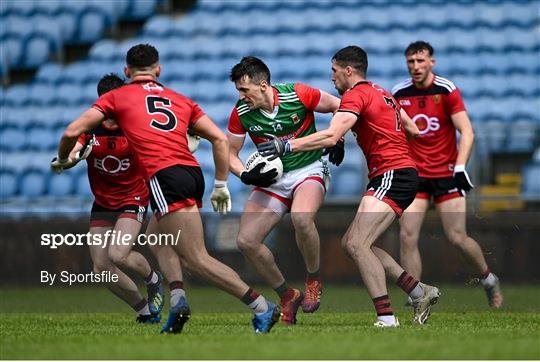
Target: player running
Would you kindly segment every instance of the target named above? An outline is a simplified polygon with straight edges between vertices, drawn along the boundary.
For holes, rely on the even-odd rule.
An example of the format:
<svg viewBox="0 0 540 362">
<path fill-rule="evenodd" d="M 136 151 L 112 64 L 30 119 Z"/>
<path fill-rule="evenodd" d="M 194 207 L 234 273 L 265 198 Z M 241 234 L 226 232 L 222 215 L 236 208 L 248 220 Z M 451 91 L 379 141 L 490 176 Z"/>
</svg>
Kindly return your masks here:
<svg viewBox="0 0 540 362">
<path fill-rule="evenodd" d="M 255 186 L 246 204 L 241 218 L 237 246 L 261 276 L 278 294 L 282 311 L 282 321 L 287 324 L 294 324 L 299 306 L 307 313 L 313 313 L 319 308 L 322 286 L 319 274 L 320 262 L 320 238 L 314 222 L 315 216 L 323 201 L 330 176 L 326 161 L 321 158 L 322 150 L 287 155 L 282 158 L 284 174 L 276 183 L 276 169 L 262 173 L 262 162 L 248 172 L 238 155 L 243 146 L 247 132 L 255 144 L 264 142 L 269 133 L 283 138 L 302 137 L 316 132 L 313 112 L 334 113 L 339 105 L 339 99 L 321 90 L 312 88 L 300 83 L 270 84 L 270 71 L 264 62 L 258 58 L 251 56 L 244 58 L 231 69 L 230 78 L 239 92 L 240 98 L 231 114 L 228 127 L 231 171 L 247 185 Z M 290 211 L 297 244 L 303 256 L 307 271 L 305 283 L 305 295 L 299 290 L 290 287 L 278 267 L 270 250 L 263 242 L 265 238 L 285 214 Z M 344 147 L 342 142 L 330 150 L 330 160 L 339 165 L 344 157 Z"/>
<path fill-rule="evenodd" d="M 205 248 L 202 222 L 198 209 L 202 204 L 204 189 L 204 179 L 199 164 L 188 148 L 186 133 L 188 126 L 195 133 L 212 142 L 215 167 L 215 182 L 211 198 L 213 209 L 223 214 L 231 210 L 231 200 L 227 185 L 229 153 L 227 138 L 208 116 L 192 100 L 169 89 L 157 82 L 161 69 L 157 50 L 149 44 L 138 44 L 127 51 L 125 74 L 131 80 L 130 84 L 101 96 L 93 106 L 68 126 L 60 142 L 58 160 L 60 166 L 68 161 L 68 153 L 80 134 L 99 125 L 107 118 L 114 118 L 122 129 L 141 163 L 150 189 L 150 199 L 161 232 L 175 235 L 181 230 L 181 242 L 173 247 L 181 258 L 182 264 L 213 284 L 242 300 L 254 312 L 253 325 L 257 333 L 268 333 L 280 316 L 280 308 L 249 287 L 232 269 L 210 256 Z M 191 314 L 185 298 L 180 298 L 177 304 L 172 305 L 168 320 L 161 332 L 179 333 Z"/>
<path fill-rule="evenodd" d="M 334 146 L 347 131 L 351 130 L 367 159 L 369 183 L 360 203 L 356 216 L 342 240 L 343 247 L 356 264 L 377 312 L 377 321 L 374 325 L 378 327 L 397 327 L 399 323 L 392 310 L 385 280 L 385 272 L 412 298 L 414 309 L 413 324 L 425 324 L 430 313 L 431 306 L 437 302 L 440 294 L 437 288 L 422 283 L 401 268 L 390 255 L 373 244 L 395 219 L 396 215 L 400 216 L 413 200 L 417 189 L 417 174 L 413 160 L 408 155 L 408 147 L 403 125 L 413 137 L 417 132 L 411 121 L 388 92 L 376 84 L 365 80 L 367 68 L 367 55 L 364 50 L 356 46 L 349 46 L 337 51 L 332 60 L 332 80 L 342 99 L 338 110 L 332 119 L 329 128 L 301 138 L 283 139 L 274 136 L 270 141 L 258 145 L 258 150 L 264 154 L 282 157 L 292 153 L 310 151 Z"/>
<path fill-rule="evenodd" d="M 415 277 L 420 278 L 422 271 L 422 267 L 418 244 L 419 235 L 425 214 L 432 199 L 441 218 L 444 231 L 450 243 L 456 247 L 465 259 L 475 270 L 487 294 L 489 305 L 495 308 L 500 308 L 504 302 L 498 277 L 490 271 L 480 247 L 476 241 L 466 234 L 466 206 L 465 193 L 473 188 L 465 167 L 472 151 L 474 136 L 472 126 L 464 105 L 459 89 L 450 81 L 433 73 L 435 62 L 432 45 L 423 41 L 417 41 L 409 45 L 405 51 L 408 70 L 412 78 L 397 84 L 392 91 L 394 96 L 420 129 L 420 136 L 410 143 L 411 156 L 416 163 L 419 175 L 419 187 L 415 198 L 400 220 L 400 261 Z M 460 132 L 459 151 L 456 140 L 456 130 Z"/>
<path fill-rule="evenodd" d="M 136 240 L 146 213 L 148 202 L 148 190 L 139 164 L 124 134 L 113 119 L 106 119 L 101 125 L 81 135 L 70 153 L 71 164 L 66 163 L 61 167 L 53 161 L 53 169 L 59 174 L 63 169 L 72 167 L 80 161 L 86 158 L 90 186 L 95 198 L 91 212 L 89 234 L 100 235 L 104 240 L 105 234 L 114 230 L 116 234 L 129 235 L 131 240 Z M 143 323 L 158 323 L 161 318 L 160 313 L 164 304 L 161 273 L 152 270 L 144 256 L 132 249 L 132 245 L 125 245 L 109 238 L 106 245 L 89 245 L 90 253 L 94 267 L 94 272 L 99 273 L 106 270 L 118 275 L 118 282 L 108 284 L 108 288 L 116 295 L 127 303 L 139 314 L 137 321 Z M 98 83 L 97 89 L 100 96 L 124 85 L 124 81 L 115 74 L 107 74 Z M 144 279 L 148 290 L 148 301 L 140 294 L 135 282 L 121 270 L 133 270 Z"/>
</svg>

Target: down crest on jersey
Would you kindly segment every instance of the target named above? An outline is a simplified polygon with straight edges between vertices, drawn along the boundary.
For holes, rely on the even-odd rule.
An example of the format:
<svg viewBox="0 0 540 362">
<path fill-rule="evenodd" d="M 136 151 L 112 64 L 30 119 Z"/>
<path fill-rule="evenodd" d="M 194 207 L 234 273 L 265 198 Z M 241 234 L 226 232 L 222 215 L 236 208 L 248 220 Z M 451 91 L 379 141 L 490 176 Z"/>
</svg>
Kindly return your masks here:
<svg viewBox="0 0 540 362">
<path fill-rule="evenodd" d="M 453 171 L 458 153 L 457 147 L 456 130 L 451 118 L 452 114 L 465 111 L 465 107 L 459 89 L 448 79 L 435 75 L 431 84 L 424 88 L 416 87 L 411 79 L 400 82 L 392 90 L 394 96 L 419 129 L 420 135 L 410 142 L 411 155 L 417 164 L 420 177 L 433 178 L 449 177 L 453 175 Z"/>
</svg>

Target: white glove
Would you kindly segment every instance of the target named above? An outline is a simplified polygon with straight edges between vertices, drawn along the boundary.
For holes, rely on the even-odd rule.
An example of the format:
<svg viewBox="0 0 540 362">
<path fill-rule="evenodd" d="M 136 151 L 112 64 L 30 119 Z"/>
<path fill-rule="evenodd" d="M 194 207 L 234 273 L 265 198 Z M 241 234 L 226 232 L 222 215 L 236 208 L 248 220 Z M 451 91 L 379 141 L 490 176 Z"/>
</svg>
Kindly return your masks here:
<svg viewBox="0 0 540 362">
<path fill-rule="evenodd" d="M 213 208 L 214 212 L 219 212 L 219 214 L 224 215 L 231 211 L 232 206 L 230 193 L 227 187 L 227 182 L 225 181 L 215 180 L 213 191 L 211 195 L 211 201 Z"/>
<path fill-rule="evenodd" d="M 73 165 L 73 161 L 69 156 L 65 159 L 61 159 L 57 156 L 52 159 L 50 166 L 51 166 L 51 170 L 53 171 L 57 174 L 61 174 L 63 172 L 64 168 L 69 167 Z"/>
<path fill-rule="evenodd" d="M 79 151 L 77 152 L 75 160 L 77 162 L 81 160 L 85 160 L 90 154 L 92 151 L 92 149 L 96 142 L 95 135 L 93 135 L 91 140 Z"/>
<path fill-rule="evenodd" d="M 188 130 L 187 134 L 188 146 L 191 153 L 193 153 L 198 149 L 200 141 L 200 136 L 197 135 Z"/>
</svg>

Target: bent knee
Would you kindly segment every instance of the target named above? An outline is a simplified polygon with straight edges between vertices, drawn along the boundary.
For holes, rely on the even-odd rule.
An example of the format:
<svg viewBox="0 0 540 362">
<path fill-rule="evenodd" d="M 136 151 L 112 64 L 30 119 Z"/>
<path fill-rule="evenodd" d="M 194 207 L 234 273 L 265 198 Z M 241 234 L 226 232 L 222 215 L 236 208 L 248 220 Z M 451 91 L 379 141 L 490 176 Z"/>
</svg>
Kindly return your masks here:
<svg viewBox="0 0 540 362">
<path fill-rule="evenodd" d="M 93 269 L 94 273 L 110 272 L 114 272 L 114 266 L 112 262 L 108 261 L 102 261 L 98 262 L 95 262 L 93 265 Z"/>
<path fill-rule="evenodd" d="M 236 242 L 239 249 L 242 253 L 248 253 L 256 251 L 259 247 L 262 241 L 260 241 L 253 237 L 251 237 L 245 234 L 239 234 Z"/>
<path fill-rule="evenodd" d="M 448 232 L 447 236 L 451 244 L 458 247 L 464 244 L 468 236 L 467 235 L 464 231 L 459 231 L 456 230 Z"/>
<path fill-rule="evenodd" d="M 127 262 L 127 254 L 121 253 L 123 252 L 115 251 L 111 250 L 108 255 L 110 260 L 115 264 L 118 265 L 125 265 Z"/>
<path fill-rule="evenodd" d="M 309 213 L 297 213 L 299 212 L 291 214 L 291 219 L 294 227 L 297 232 L 306 232 L 310 230 L 314 225 L 314 223 L 313 216 Z"/>
</svg>

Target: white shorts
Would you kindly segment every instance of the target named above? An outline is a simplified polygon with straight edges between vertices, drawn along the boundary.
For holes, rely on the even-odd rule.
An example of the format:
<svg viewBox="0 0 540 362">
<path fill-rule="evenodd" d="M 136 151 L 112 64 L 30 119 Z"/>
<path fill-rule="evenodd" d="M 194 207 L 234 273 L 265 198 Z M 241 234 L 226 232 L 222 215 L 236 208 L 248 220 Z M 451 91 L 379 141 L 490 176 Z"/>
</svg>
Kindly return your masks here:
<svg viewBox="0 0 540 362">
<path fill-rule="evenodd" d="M 255 187 L 248 199 L 248 200 L 258 204 L 264 207 L 272 210 L 277 213 L 284 213 L 290 210 L 295 193 L 300 185 L 309 182 L 319 184 L 325 193 L 329 185 L 331 176 L 328 165 L 326 160 L 320 159 L 310 164 L 298 169 L 283 173 L 282 177 L 275 183 L 268 187 Z"/>
</svg>

